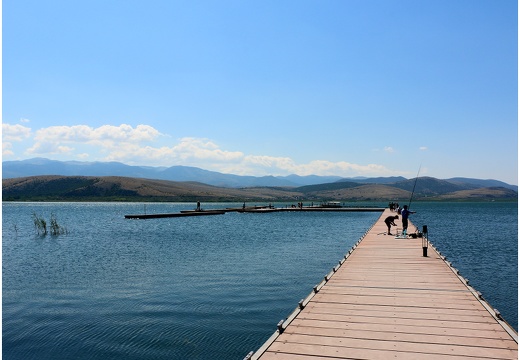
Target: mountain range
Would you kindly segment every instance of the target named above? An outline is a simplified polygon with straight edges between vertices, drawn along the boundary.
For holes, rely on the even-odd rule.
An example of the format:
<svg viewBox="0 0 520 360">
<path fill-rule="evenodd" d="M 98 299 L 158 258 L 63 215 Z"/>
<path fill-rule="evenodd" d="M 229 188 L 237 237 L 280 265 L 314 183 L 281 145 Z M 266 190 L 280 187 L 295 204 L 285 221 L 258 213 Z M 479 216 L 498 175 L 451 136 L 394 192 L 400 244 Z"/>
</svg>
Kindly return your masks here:
<svg viewBox="0 0 520 360">
<path fill-rule="evenodd" d="M 412 193 L 415 200 L 500 200 L 517 201 L 519 187 L 495 180 L 485 180 L 465 178 L 439 179 L 428 177 L 420 177 L 416 179 L 407 179 L 403 177 L 351 178 L 291 175 L 284 177 L 268 176 L 264 177 L 242 176 L 219 173 L 192 167 L 178 166 L 162 168 L 130 166 L 119 163 L 101 163 L 63 162 L 44 159 L 30 159 L 32 160 L 3 162 L 2 200 L 77 201 L 228 201 L 292 201 L 296 199 L 319 201 L 341 200 L 348 201 L 378 200 L 383 201 L 411 199 Z"/>
<path fill-rule="evenodd" d="M 315 175 L 301 176 L 297 175 L 279 176 L 265 176 L 259 177 L 228 174 L 206 170 L 194 167 L 182 166 L 163 167 L 133 166 L 117 162 L 90 162 L 49 160 L 44 158 L 35 158 L 19 161 L 2 161 L 2 178 L 6 179 L 33 176 L 46 175 L 79 176 L 116 176 L 162 180 L 179 181 L 195 181 L 214 186 L 234 188 L 257 187 L 265 186 L 270 187 L 296 187 L 348 181 L 349 182 L 367 184 L 398 184 L 407 180 L 403 177 L 378 177 L 370 178 L 362 177 L 344 178 L 337 176 L 319 176 Z M 485 180 L 459 177 L 444 180 L 451 184 L 459 184 L 468 189 L 473 189 L 483 187 L 502 187 L 513 190 L 518 192 L 518 186 L 495 180 Z"/>
<path fill-rule="evenodd" d="M 89 176 L 118 176 L 177 181 L 198 181 L 209 185 L 234 188 L 258 186 L 297 186 L 336 181 L 342 178 L 337 176 L 305 176 L 291 175 L 283 177 L 267 176 L 258 177 L 227 174 L 186 166 L 159 167 L 133 166 L 117 162 L 97 162 L 59 161 L 42 158 L 35 158 L 21 161 L 2 161 L 2 179 L 31 176 L 44 175 Z"/>
</svg>

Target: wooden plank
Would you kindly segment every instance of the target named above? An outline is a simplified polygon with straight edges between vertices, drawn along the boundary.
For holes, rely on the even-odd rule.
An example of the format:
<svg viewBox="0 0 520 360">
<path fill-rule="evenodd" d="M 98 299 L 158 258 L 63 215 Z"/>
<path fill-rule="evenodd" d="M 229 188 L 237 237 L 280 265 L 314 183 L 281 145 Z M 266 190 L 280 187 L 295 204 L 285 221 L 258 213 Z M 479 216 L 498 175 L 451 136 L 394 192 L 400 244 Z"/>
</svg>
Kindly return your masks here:
<svg viewBox="0 0 520 360">
<path fill-rule="evenodd" d="M 494 322 L 475 322 L 451 320 L 422 319 L 404 318 L 403 316 L 385 317 L 377 317 L 365 316 L 354 314 L 306 314 L 302 313 L 298 318 L 304 320 L 331 321 L 350 323 L 357 323 L 385 325 L 422 327 L 420 326 L 448 328 L 469 329 L 482 329 L 494 331 L 501 331 L 500 326 Z"/>
<path fill-rule="evenodd" d="M 489 305 L 479 298 L 475 290 L 468 286 L 467 281 L 445 262 L 441 256 L 430 247 L 426 258 L 422 252 L 422 239 L 399 239 L 386 235 L 386 226 L 383 221 L 391 213 L 386 210 L 363 239 L 350 253 L 340 267 L 322 284 L 305 301 L 286 321 L 272 337 L 252 358 L 257 359 L 388 359 L 518 359 L 517 333 L 495 316 Z"/>
<path fill-rule="evenodd" d="M 324 346 L 342 348 L 350 348 L 392 351 L 416 353 L 425 353 L 425 352 L 442 355 L 449 355 L 496 358 L 496 359 L 507 358 L 514 354 L 516 356 L 516 351 L 512 349 L 505 349 L 493 347 L 475 347 L 474 344 L 468 345 L 455 345 L 443 343 L 434 344 L 414 341 L 392 341 L 372 339 L 351 338 L 343 337 L 333 337 L 317 336 L 298 334 L 283 333 L 280 337 L 280 342 L 285 343 Z"/>
<path fill-rule="evenodd" d="M 332 328 L 290 326 L 283 334 L 300 334 L 321 336 L 328 337 L 336 337 L 360 339 L 372 339 L 390 341 L 394 341 L 398 339 L 402 341 L 437 344 L 468 345 L 474 344 L 475 340 L 473 337 L 467 337 L 450 335 L 434 334 L 424 334 L 419 337 L 414 333 L 396 333 L 374 330 L 365 330 L 353 329 L 339 330 Z M 505 348 L 515 350 L 517 349 L 517 343 L 511 339 L 479 338 L 478 340 L 481 346 L 488 347 Z"/>
<path fill-rule="evenodd" d="M 486 310 L 481 308 L 469 309 L 459 309 L 419 308 L 391 306 L 383 305 L 383 306 L 364 304 L 343 304 L 335 303 L 313 302 L 304 310 L 310 313 L 325 314 L 358 314 L 362 316 L 385 317 L 400 317 L 410 319 L 431 319 L 444 320 L 449 319 L 451 320 L 456 319 L 460 321 L 485 322 L 490 322 L 489 314 Z"/>
<path fill-rule="evenodd" d="M 276 355 L 279 353 L 290 354 L 291 356 L 285 358 L 291 359 L 294 354 L 333 359 L 387 360 L 391 358 L 407 360 L 437 359 L 442 360 L 468 360 L 468 355 L 462 355 L 452 354 L 446 349 L 447 353 L 433 352 L 427 347 L 419 351 L 409 351 L 397 349 L 386 349 L 334 346 L 330 345 L 308 344 L 304 344 L 278 341 L 273 343 L 272 347 L 268 353 Z M 491 350 L 479 356 L 471 357 L 471 359 L 491 359 L 495 360 L 506 359 L 517 359 L 517 352 L 509 350 L 505 357 L 496 357 Z M 279 359 L 279 356 L 266 357 L 261 359 Z"/>
<path fill-rule="evenodd" d="M 340 330 L 355 330 L 378 331 L 384 331 L 398 334 L 402 333 L 409 334 L 415 334 L 418 338 L 422 335 L 441 335 L 462 336 L 476 338 L 512 339 L 507 333 L 502 333 L 498 328 L 492 329 L 471 329 L 467 328 L 463 331 L 459 328 L 418 326 L 386 324 L 362 322 L 352 322 L 350 323 L 334 321 L 298 319 L 293 321 L 294 326 L 307 327 L 315 327 L 328 328 Z"/>
<path fill-rule="evenodd" d="M 374 297 L 367 297 L 351 296 L 339 294 L 324 294 L 318 293 L 316 297 L 315 301 L 333 303 L 343 303 L 347 302 L 350 304 L 366 304 L 383 306 L 384 305 L 416 307 L 426 307 L 450 309 L 454 309 L 481 308 L 478 303 L 472 301 L 467 303 L 461 302 L 455 303 L 457 302 L 444 301 L 440 303 L 434 299 L 429 300 L 403 297 L 397 297 L 385 298 L 380 296 Z"/>
</svg>

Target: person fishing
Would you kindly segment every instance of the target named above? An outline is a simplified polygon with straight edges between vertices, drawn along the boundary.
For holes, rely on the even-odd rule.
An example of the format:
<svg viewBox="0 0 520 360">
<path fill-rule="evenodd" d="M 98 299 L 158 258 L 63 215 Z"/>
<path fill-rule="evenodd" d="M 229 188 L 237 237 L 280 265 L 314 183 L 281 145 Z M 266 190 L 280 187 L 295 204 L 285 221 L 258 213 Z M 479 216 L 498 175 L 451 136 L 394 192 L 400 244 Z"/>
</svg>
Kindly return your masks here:
<svg viewBox="0 0 520 360">
<path fill-rule="evenodd" d="M 387 233 L 388 235 L 392 235 L 391 232 L 391 226 L 396 226 L 395 222 L 394 221 L 395 219 L 399 219 L 399 216 L 397 215 L 393 216 L 388 216 L 384 221 L 388 228 L 388 232 Z"/>
<path fill-rule="evenodd" d="M 401 212 L 402 220 L 403 232 L 403 236 L 407 236 L 408 218 L 410 216 L 408 215 L 416 213 L 413 211 L 409 211 L 408 209 L 408 205 L 404 205 L 403 209 Z"/>
<path fill-rule="evenodd" d="M 419 168 L 414 184 L 409 203 L 408 205 L 404 205 L 403 208 L 400 213 L 402 217 L 402 223 L 403 229 L 402 236 L 405 237 L 407 236 L 408 218 L 410 214 L 414 214 L 415 212 L 409 210 L 413 197 L 421 168 L 422 164 Z"/>
</svg>

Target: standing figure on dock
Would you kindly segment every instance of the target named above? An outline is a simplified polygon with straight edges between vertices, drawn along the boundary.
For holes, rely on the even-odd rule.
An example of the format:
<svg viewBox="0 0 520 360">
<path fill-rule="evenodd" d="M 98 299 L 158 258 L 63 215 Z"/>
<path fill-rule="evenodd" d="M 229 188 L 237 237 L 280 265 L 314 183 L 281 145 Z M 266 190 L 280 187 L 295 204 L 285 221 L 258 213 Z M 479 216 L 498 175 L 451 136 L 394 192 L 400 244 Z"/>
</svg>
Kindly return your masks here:
<svg viewBox="0 0 520 360">
<path fill-rule="evenodd" d="M 201 211 L 200 202 L 201 201 L 197 201 L 197 204 L 196 211 Z"/>
<path fill-rule="evenodd" d="M 414 214 L 416 212 L 409 211 L 407 205 L 404 205 L 403 210 L 401 211 L 403 230 L 403 236 L 407 236 L 408 218 L 410 214 Z"/>
<path fill-rule="evenodd" d="M 399 219 L 399 216 L 397 215 L 393 216 L 388 216 L 384 221 L 388 228 L 388 235 L 392 235 L 391 232 L 391 226 L 396 226 L 396 224 L 394 222 L 395 219 Z"/>
</svg>

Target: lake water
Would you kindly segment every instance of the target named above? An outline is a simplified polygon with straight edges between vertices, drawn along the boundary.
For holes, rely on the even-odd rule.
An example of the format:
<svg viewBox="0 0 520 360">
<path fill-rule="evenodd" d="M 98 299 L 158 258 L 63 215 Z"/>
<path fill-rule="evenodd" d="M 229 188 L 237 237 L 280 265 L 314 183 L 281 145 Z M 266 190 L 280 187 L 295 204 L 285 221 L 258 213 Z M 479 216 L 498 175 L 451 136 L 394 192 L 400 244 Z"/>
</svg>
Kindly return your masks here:
<svg viewBox="0 0 520 360">
<path fill-rule="evenodd" d="M 243 359 L 249 351 L 258 349 L 276 329 L 276 324 L 290 314 L 302 298 L 306 297 L 380 215 L 376 212 L 332 212 L 253 214 L 229 213 L 215 216 L 142 220 L 125 220 L 124 214 L 147 213 L 175 212 L 195 208 L 193 204 L 59 203 L 3 203 L 2 219 L 3 287 L 3 355 L 6 359 Z M 516 203 L 418 203 L 411 205 L 418 212 L 410 218 L 416 226 L 428 225 L 430 239 L 436 246 L 510 323 L 517 329 L 518 287 L 518 216 Z M 69 233 L 57 236 L 38 236 L 33 224 L 33 212 L 49 221 L 51 213 Z M 242 204 L 202 204 L 206 209 L 238 206 Z"/>
</svg>

